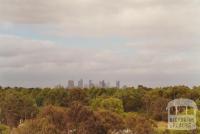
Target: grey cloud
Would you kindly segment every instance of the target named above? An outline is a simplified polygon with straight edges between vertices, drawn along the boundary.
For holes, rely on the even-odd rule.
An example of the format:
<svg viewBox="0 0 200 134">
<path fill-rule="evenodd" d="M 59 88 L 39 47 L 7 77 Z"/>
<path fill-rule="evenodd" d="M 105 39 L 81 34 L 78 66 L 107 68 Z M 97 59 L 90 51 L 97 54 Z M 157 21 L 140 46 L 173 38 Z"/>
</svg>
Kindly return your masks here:
<svg viewBox="0 0 200 134">
<path fill-rule="evenodd" d="M 19 37 L 9 36 L 0 36 L 0 46 L 1 50 L 0 61 L 0 80 L 2 85 L 21 86 L 49 86 L 59 84 L 66 85 L 66 81 L 69 79 L 73 79 L 77 80 L 81 77 L 87 79 L 92 79 L 96 80 L 103 79 L 111 80 L 120 79 L 130 84 L 139 84 L 143 83 L 151 86 L 155 86 L 155 83 L 165 85 L 168 83 L 177 83 L 196 84 L 199 79 L 198 75 L 200 70 L 199 58 L 193 58 L 199 54 L 188 53 L 189 57 L 185 54 L 181 55 L 172 53 L 167 55 L 162 55 L 159 51 L 160 48 L 153 48 L 158 50 L 151 54 L 144 54 L 142 53 L 146 48 L 145 44 L 142 48 L 131 46 L 137 53 L 126 56 L 119 50 L 111 49 L 100 50 L 71 48 L 65 46 L 59 45 L 49 41 L 36 40 L 32 40 Z M 192 80 L 191 78 L 193 74 L 194 78 Z M 173 76 L 172 80 L 169 78 Z M 146 50 L 149 50 L 148 46 Z M 126 49 L 122 46 L 121 48 Z"/>
<path fill-rule="evenodd" d="M 0 0 L 0 23 L 6 27 L 21 25 L 26 25 L 35 29 L 38 33 L 47 34 L 51 34 L 57 36 L 79 36 L 83 37 L 87 36 L 91 37 L 96 36 L 114 36 L 126 38 L 131 42 L 128 44 L 122 44 L 118 50 L 107 49 L 100 51 L 91 49 L 79 49 L 58 45 L 54 42 L 28 39 L 21 37 L 0 35 L 0 82 L 6 85 L 12 84 L 17 85 L 21 84 L 26 85 L 46 85 L 64 83 L 68 79 L 76 79 L 80 77 L 95 79 L 101 79 L 105 78 L 112 79 L 122 79 L 128 82 L 142 83 L 152 85 L 159 83 L 163 84 L 170 83 L 197 84 L 199 80 L 200 57 L 199 53 L 200 19 L 200 4 L 199 0 L 117 0 L 74 0 L 72 1 L 62 0 Z M 123 54 L 122 50 L 127 50 L 129 54 Z M 41 27 L 45 29 L 41 31 Z"/>
<path fill-rule="evenodd" d="M 0 69 L 1 67 L 0 74 L 0 78 L 1 84 L 6 85 L 15 85 L 19 86 L 20 85 L 30 86 L 39 85 L 53 85 L 61 83 L 66 84 L 62 81 L 68 81 L 66 80 L 83 76 L 88 77 L 97 72 L 101 72 L 107 70 L 112 66 L 112 60 L 114 64 L 117 65 L 115 62 L 117 57 L 113 56 L 112 51 L 98 51 L 87 49 L 71 48 L 64 46 L 56 44 L 54 42 L 38 40 L 32 40 L 19 37 L 11 36 L 0 36 Z"/>
</svg>

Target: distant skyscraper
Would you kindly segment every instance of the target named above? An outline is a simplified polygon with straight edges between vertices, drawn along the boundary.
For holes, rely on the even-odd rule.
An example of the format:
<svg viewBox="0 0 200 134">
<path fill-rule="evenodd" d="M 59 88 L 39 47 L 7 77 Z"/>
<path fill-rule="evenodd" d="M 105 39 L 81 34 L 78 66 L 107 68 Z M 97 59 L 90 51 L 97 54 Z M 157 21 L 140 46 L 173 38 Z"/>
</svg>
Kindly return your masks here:
<svg viewBox="0 0 200 134">
<path fill-rule="evenodd" d="M 120 81 L 116 81 L 116 88 L 120 88 Z"/>
<path fill-rule="evenodd" d="M 68 88 L 74 88 L 74 81 L 73 80 L 69 80 L 68 83 Z"/>
<path fill-rule="evenodd" d="M 102 88 L 106 88 L 106 84 L 104 80 L 103 80 L 99 82 L 99 87 Z"/>
<path fill-rule="evenodd" d="M 99 81 L 99 88 L 102 88 L 102 81 Z"/>
<path fill-rule="evenodd" d="M 93 88 L 94 86 L 94 85 L 92 81 L 93 80 L 89 80 L 89 88 Z"/>
<path fill-rule="evenodd" d="M 106 83 L 105 87 L 108 88 L 110 88 L 110 82 L 106 82 Z"/>
<path fill-rule="evenodd" d="M 102 87 L 105 88 L 106 88 L 106 84 L 104 80 L 102 82 Z"/>
<path fill-rule="evenodd" d="M 78 82 L 78 87 L 82 89 L 83 87 L 83 79 L 80 79 Z"/>
</svg>

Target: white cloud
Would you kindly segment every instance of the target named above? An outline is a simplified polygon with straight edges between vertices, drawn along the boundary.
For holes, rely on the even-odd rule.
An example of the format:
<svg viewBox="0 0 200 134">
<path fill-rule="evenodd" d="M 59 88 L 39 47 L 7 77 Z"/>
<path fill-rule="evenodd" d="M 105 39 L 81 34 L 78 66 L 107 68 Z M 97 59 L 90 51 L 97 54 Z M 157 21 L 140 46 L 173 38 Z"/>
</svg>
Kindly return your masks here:
<svg viewBox="0 0 200 134">
<path fill-rule="evenodd" d="M 52 25 L 52 29 L 50 31 L 52 34 L 65 35 L 98 36 L 115 35 L 128 37 L 153 36 L 171 36 L 190 35 L 190 34 L 194 35 L 199 34 L 200 29 L 198 25 L 199 25 L 200 21 L 200 2 L 197 0 L 175 0 L 166 0 L 162 1 L 158 0 L 126 0 L 120 1 L 113 0 L 109 1 L 105 0 L 76 0 L 72 1 L 60 0 L 13 0 L 0 0 L 0 22 L 8 22 L 22 24 L 48 24 Z"/>
</svg>

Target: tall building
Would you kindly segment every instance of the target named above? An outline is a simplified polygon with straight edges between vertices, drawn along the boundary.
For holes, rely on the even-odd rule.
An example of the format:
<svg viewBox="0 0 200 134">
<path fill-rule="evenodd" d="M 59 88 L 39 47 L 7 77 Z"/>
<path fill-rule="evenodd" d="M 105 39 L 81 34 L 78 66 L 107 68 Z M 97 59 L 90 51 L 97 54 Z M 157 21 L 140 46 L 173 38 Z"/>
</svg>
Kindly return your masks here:
<svg viewBox="0 0 200 134">
<path fill-rule="evenodd" d="M 116 88 L 120 88 L 120 81 L 116 81 Z"/>
<path fill-rule="evenodd" d="M 78 82 L 78 87 L 82 89 L 84 85 L 83 84 L 83 79 L 80 79 Z"/>
<path fill-rule="evenodd" d="M 110 82 L 106 82 L 106 83 L 105 87 L 108 88 L 110 88 Z"/>
<path fill-rule="evenodd" d="M 99 81 L 99 88 L 102 88 L 102 81 Z"/>
<path fill-rule="evenodd" d="M 105 88 L 106 88 L 106 84 L 104 80 L 102 82 L 102 87 Z"/>
<path fill-rule="evenodd" d="M 74 88 L 74 81 L 72 80 L 68 80 L 68 88 L 71 88 L 69 89 Z"/>
<path fill-rule="evenodd" d="M 99 87 L 102 88 L 106 88 L 106 84 L 104 80 L 103 80 L 99 82 Z"/>
<path fill-rule="evenodd" d="M 94 86 L 94 85 L 92 81 L 93 80 L 89 80 L 89 88 L 93 88 Z"/>
</svg>

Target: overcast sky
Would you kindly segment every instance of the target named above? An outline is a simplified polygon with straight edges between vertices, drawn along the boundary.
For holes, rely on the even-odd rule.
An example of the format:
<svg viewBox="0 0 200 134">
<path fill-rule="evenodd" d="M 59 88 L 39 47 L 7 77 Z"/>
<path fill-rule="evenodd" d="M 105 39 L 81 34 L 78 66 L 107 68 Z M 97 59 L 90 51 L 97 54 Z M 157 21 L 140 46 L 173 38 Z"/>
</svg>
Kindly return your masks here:
<svg viewBox="0 0 200 134">
<path fill-rule="evenodd" d="M 184 85 L 200 85 L 200 0 L 0 0 L 0 85 L 5 86 L 24 86 L 28 87 L 45 86 L 53 86 L 59 84 L 66 85 L 69 79 L 77 80 L 83 78 L 85 81 L 91 79 L 96 82 L 103 79 L 113 82 L 120 80 L 123 84 L 127 84 L 136 86 L 140 84 L 151 86 Z"/>
</svg>

